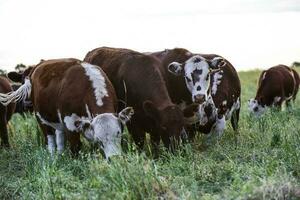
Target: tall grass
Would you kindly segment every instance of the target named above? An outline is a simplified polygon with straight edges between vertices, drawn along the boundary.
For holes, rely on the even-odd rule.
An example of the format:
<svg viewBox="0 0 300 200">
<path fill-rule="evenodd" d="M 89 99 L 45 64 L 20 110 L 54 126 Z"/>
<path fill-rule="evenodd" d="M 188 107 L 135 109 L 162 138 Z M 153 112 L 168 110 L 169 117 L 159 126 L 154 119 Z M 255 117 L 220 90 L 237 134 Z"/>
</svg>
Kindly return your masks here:
<svg viewBox="0 0 300 200">
<path fill-rule="evenodd" d="M 204 137 L 199 134 L 194 143 L 183 146 L 174 154 L 163 151 L 158 159 L 152 159 L 147 152 L 141 153 L 137 152 L 128 135 L 124 135 L 129 141 L 127 150 L 122 157 L 113 159 L 109 162 L 103 159 L 99 152 L 90 150 L 93 148 L 86 142 L 79 158 L 72 158 L 67 150 L 60 156 L 51 157 L 43 145 L 43 136 L 37 125 L 35 118 L 29 114 L 25 117 L 16 114 L 10 122 L 10 138 L 12 149 L 0 149 L 0 199 L 300 199 L 300 98 L 296 102 L 293 109 L 285 109 L 281 112 L 269 110 L 260 120 L 249 115 L 247 109 L 247 99 L 254 96 L 259 71 L 240 72 L 242 84 L 242 109 L 238 136 L 234 133 L 228 122 L 223 138 L 208 146 L 204 144 Z"/>
</svg>

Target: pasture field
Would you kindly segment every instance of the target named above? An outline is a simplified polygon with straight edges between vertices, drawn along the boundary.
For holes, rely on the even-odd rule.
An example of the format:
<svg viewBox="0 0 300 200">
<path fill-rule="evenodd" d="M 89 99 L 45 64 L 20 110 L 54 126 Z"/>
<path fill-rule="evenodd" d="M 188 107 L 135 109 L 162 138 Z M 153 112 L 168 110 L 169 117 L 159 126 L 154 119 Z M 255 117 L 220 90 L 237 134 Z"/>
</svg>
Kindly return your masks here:
<svg viewBox="0 0 300 200">
<path fill-rule="evenodd" d="M 292 109 L 285 109 L 281 112 L 269 111 L 260 120 L 249 115 L 247 108 L 247 100 L 255 95 L 257 80 L 260 70 L 239 73 L 242 85 L 242 108 L 239 126 L 239 132 L 237 136 L 228 123 L 224 135 L 218 140 L 209 145 L 203 142 L 205 138 L 199 134 L 195 142 L 181 147 L 174 155 L 162 150 L 160 158 L 153 160 L 151 154 L 149 150 L 138 154 L 127 133 L 123 137 L 128 141 L 123 156 L 107 162 L 98 151 L 85 141 L 81 155 L 77 159 L 72 158 L 67 150 L 62 156 L 51 157 L 42 143 L 42 135 L 33 116 L 29 115 L 25 118 L 15 114 L 10 123 L 10 135 L 11 149 L 0 149 L 0 199 L 206 199 L 300 199 L 300 94 Z"/>
</svg>

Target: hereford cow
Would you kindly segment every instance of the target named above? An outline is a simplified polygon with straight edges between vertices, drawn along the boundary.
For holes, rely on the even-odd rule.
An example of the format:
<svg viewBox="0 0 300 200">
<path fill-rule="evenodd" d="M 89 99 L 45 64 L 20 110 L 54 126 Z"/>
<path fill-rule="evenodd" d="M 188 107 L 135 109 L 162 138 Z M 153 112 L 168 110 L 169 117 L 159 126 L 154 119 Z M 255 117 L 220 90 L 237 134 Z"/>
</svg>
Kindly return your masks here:
<svg viewBox="0 0 300 200">
<path fill-rule="evenodd" d="M 0 146 L 6 147 L 10 147 L 8 137 L 7 124 L 11 117 L 14 111 L 15 107 L 15 103 L 11 103 L 7 105 L 4 105 L 0 104 L 0 137 L 1 141 L 0 142 Z M 8 93 L 12 91 L 12 89 L 9 82 L 6 77 L 0 76 L 0 92 L 3 93 Z"/>
<path fill-rule="evenodd" d="M 282 104 L 285 100 L 287 107 L 290 101 L 295 99 L 298 92 L 300 81 L 298 73 L 294 70 L 284 65 L 278 65 L 262 72 L 259 78 L 258 85 L 258 89 L 255 98 L 248 101 L 249 110 L 257 116 L 261 116 L 267 108 L 272 106 L 280 108 Z"/>
<path fill-rule="evenodd" d="M 165 72 L 165 77 L 170 95 L 173 101 L 184 106 L 188 105 L 192 102 L 199 104 L 198 112 L 195 113 L 197 117 L 193 117 L 195 124 L 198 120 L 198 125 L 201 125 L 197 129 L 201 132 L 206 133 L 215 132 L 219 135 L 221 135 L 225 127 L 225 120 L 231 119 L 231 123 L 234 130 L 237 130 L 239 117 L 240 105 L 240 97 L 241 87 L 237 72 L 231 64 L 226 59 L 214 54 L 194 54 L 185 49 L 179 48 L 173 49 L 151 54 L 161 60 L 163 64 L 163 69 Z M 191 138 L 194 136 L 196 129 L 190 130 Z M 172 73 L 167 73 L 168 71 Z"/>
<path fill-rule="evenodd" d="M 126 108 L 119 113 L 115 115 L 116 103 L 116 98 L 114 88 L 105 74 L 99 67 L 79 60 L 70 58 L 71 59 L 60 59 L 43 61 L 36 66 L 25 80 L 24 84 L 16 91 L 7 95 L 1 94 L 1 102 L 6 104 L 12 101 L 22 100 L 28 96 L 30 96 L 35 111 L 41 123 L 56 130 L 54 136 L 51 132 L 47 134 L 49 152 L 53 153 L 57 144 L 58 153 L 62 151 L 64 147 L 64 132 L 70 144 L 73 153 L 78 153 L 81 144 L 79 132 L 83 132 L 85 137 L 90 141 L 98 143 L 103 148 L 106 158 L 121 153 L 121 149 L 120 145 L 123 126 L 130 118 L 133 113 L 132 108 Z"/>
<path fill-rule="evenodd" d="M 135 111 L 135 114 L 127 127 L 129 131 L 132 135 L 135 142 L 140 149 L 143 147 L 145 138 L 145 132 L 150 133 L 152 143 L 156 148 L 161 139 L 167 148 L 172 147 L 178 140 L 181 134 L 184 130 L 184 121 L 183 114 L 179 107 L 172 103 L 163 78 L 159 68 L 161 63 L 152 56 L 147 55 L 127 49 L 110 48 L 106 47 L 103 47 L 92 50 L 85 57 L 84 61 L 101 66 L 112 82 L 116 90 L 117 96 L 122 105 L 129 105 L 133 107 Z"/>
</svg>

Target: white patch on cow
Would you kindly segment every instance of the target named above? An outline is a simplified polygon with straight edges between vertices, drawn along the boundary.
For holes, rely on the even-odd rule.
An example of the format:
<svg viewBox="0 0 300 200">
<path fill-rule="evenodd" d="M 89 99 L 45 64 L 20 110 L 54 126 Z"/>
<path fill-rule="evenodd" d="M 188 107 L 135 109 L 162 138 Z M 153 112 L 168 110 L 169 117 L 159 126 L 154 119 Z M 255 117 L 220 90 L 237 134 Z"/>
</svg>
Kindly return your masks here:
<svg viewBox="0 0 300 200">
<path fill-rule="evenodd" d="M 261 116 L 265 111 L 266 110 L 266 106 L 263 106 L 258 103 L 258 101 L 252 98 L 252 99 L 249 100 L 248 107 L 249 111 L 255 115 L 257 117 Z"/>
<path fill-rule="evenodd" d="M 55 149 L 55 136 L 53 135 L 47 135 L 47 137 L 48 149 L 51 155 L 53 156 Z"/>
<path fill-rule="evenodd" d="M 221 137 L 223 133 L 226 126 L 226 123 L 225 116 L 224 116 L 220 119 L 217 117 L 215 125 L 213 129 L 213 133 L 214 133 L 219 137 Z"/>
<path fill-rule="evenodd" d="M 114 155 L 120 155 L 121 153 L 121 138 L 122 132 L 120 124 L 120 121 L 114 114 L 110 113 L 105 113 L 99 115 L 95 117 L 92 123 L 93 129 L 95 132 L 94 136 L 94 140 L 97 141 L 101 142 L 106 158 L 108 158 Z"/>
<path fill-rule="evenodd" d="M 260 81 L 263 81 L 265 79 L 266 75 L 267 72 L 265 71 L 262 76 L 262 80 Z"/>
<path fill-rule="evenodd" d="M 221 82 L 223 75 L 222 76 L 223 71 L 219 71 L 219 72 L 214 73 L 213 77 L 213 81 L 211 91 L 212 95 L 215 95 L 217 92 L 217 88 L 219 84 L 220 86 Z"/>
<path fill-rule="evenodd" d="M 64 117 L 64 121 L 65 125 L 68 130 L 73 132 L 74 131 L 78 132 L 80 130 L 78 129 L 80 128 L 76 127 L 75 122 L 79 120 L 83 120 L 88 118 L 83 117 L 83 118 L 80 117 L 74 113 L 72 113 L 71 116 L 66 116 Z"/>
<path fill-rule="evenodd" d="M 55 132 L 56 137 L 56 141 L 57 149 L 58 153 L 61 154 L 64 148 L 64 135 L 63 131 L 57 130 Z"/>
<path fill-rule="evenodd" d="M 106 88 L 105 78 L 104 77 L 101 72 L 96 65 L 89 64 L 89 63 L 84 62 L 80 64 L 85 68 L 86 74 L 89 78 L 89 79 L 92 83 L 93 89 L 94 87 L 94 92 L 96 99 L 96 103 L 98 106 L 102 106 L 103 104 L 103 100 L 102 100 L 106 95 L 108 98 L 108 92 Z"/>
<path fill-rule="evenodd" d="M 226 106 L 227 105 L 227 101 L 225 99 L 222 103 L 223 106 Z"/>
<path fill-rule="evenodd" d="M 240 107 L 240 98 L 239 98 L 235 101 L 237 102 L 234 102 L 231 108 L 229 109 L 231 110 L 227 110 L 225 115 L 225 119 L 227 120 L 231 118 L 232 114 L 234 111 L 239 109 Z"/>
<path fill-rule="evenodd" d="M 121 137 L 122 133 L 121 126 L 121 121 L 115 114 L 111 113 L 105 113 L 97 115 L 94 118 L 90 119 L 86 117 L 80 117 L 73 113 L 69 116 L 65 116 L 64 121 L 65 125 L 68 130 L 77 132 L 82 131 L 86 139 L 92 142 L 96 143 L 101 144 L 101 149 L 102 147 L 106 157 L 107 158 L 113 155 L 121 155 Z M 87 128 L 80 127 L 76 127 L 75 122 L 79 122 L 83 123 L 87 122 L 91 125 Z"/>
<path fill-rule="evenodd" d="M 191 56 L 193 54 L 190 52 L 186 52 L 186 54 L 185 52 L 186 56 Z"/>
<path fill-rule="evenodd" d="M 199 123 L 200 125 L 204 125 L 209 121 L 215 120 L 215 119 L 217 116 L 217 112 L 218 112 L 213 100 L 211 96 L 209 96 L 207 102 L 206 100 L 203 104 L 199 105 L 199 109 L 198 113 Z M 211 106 L 212 108 L 212 114 L 211 112 L 209 116 L 205 113 L 205 109 L 207 106 Z"/>
<path fill-rule="evenodd" d="M 192 95 L 193 101 L 195 101 L 194 97 L 197 95 L 204 95 L 206 100 L 208 99 L 207 90 L 208 92 L 210 81 L 210 75 L 208 79 L 205 78 L 209 75 L 209 65 L 206 60 L 202 56 L 198 55 L 195 55 L 186 61 L 184 66 L 186 86 L 191 93 Z M 193 80 L 192 75 L 193 74 L 195 70 L 201 70 L 202 72 L 199 76 L 199 81 L 198 81 L 194 84 L 192 80 Z M 200 86 L 200 90 L 197 90 L 198 86 Z M 195 60 L 200 60 L 199 62 L 195 62 Z M 192 81 L 190 81 L 186 80 L 188 79 Z"/>
<path fill-rule="evenodd" d="M 275 97 L 274 98 L 274 104 L 279 103 L 281 99 L 281 97 L 277 96 Z"/>
<path fill-rule="evenodd" d="M 41 116 L 39 112 L 36 112 L 36 116 L 40 119 L 41 123 L 51 127 L 57 130 L 59 130 L 63 131 L 64 127 L 63 124 L 58 122 L 59 123 L 55 122 L 50 122 L 46 120 Z"/>
<path fill-rule="evenodd" d="M 12 102 L 17 102 L 25 99 L 30 97 L 31 93 L 31 90 L 32 86 L 29 78 L 27 76 L 24 83 L 24 84 L 19 87 L 16 91 L 13 91 L 5 94 L 1 93 L 0 94 L 0 103 L 1 103 L 5 106 L 6 106 Z"/>
</svg>

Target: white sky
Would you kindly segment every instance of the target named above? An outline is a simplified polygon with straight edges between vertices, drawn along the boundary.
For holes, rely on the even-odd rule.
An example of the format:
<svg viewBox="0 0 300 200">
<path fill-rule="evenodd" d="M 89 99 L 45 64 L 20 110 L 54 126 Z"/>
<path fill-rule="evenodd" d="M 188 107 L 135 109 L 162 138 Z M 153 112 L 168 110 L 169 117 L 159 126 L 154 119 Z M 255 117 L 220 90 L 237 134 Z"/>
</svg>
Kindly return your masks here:
<svg viewBox="0 0 300 200">
<path fill-rule="evenodd" d="M 130 48 L 140 51 L 158 51 L 166 48 L 183 47 L 193 52 L 208 53 L 217 53 L 229 59 L 235 66 L 239 70 L 254 68 L 266 68 L 280 63 L 289 65 L 296 60 L 300 61 L 300 0 L 294 0 L 212 0 L 208 1 L 196 0 L 118 0 L 64 0 L 0 0 L 0 68 L 12 71 L 16 64 L 23 63 L 27 65 L 37 63 L 41 59 L 68 57 L 83 58 L 88 51 L 97 47 L 106 46 Z"/>
</svg>

